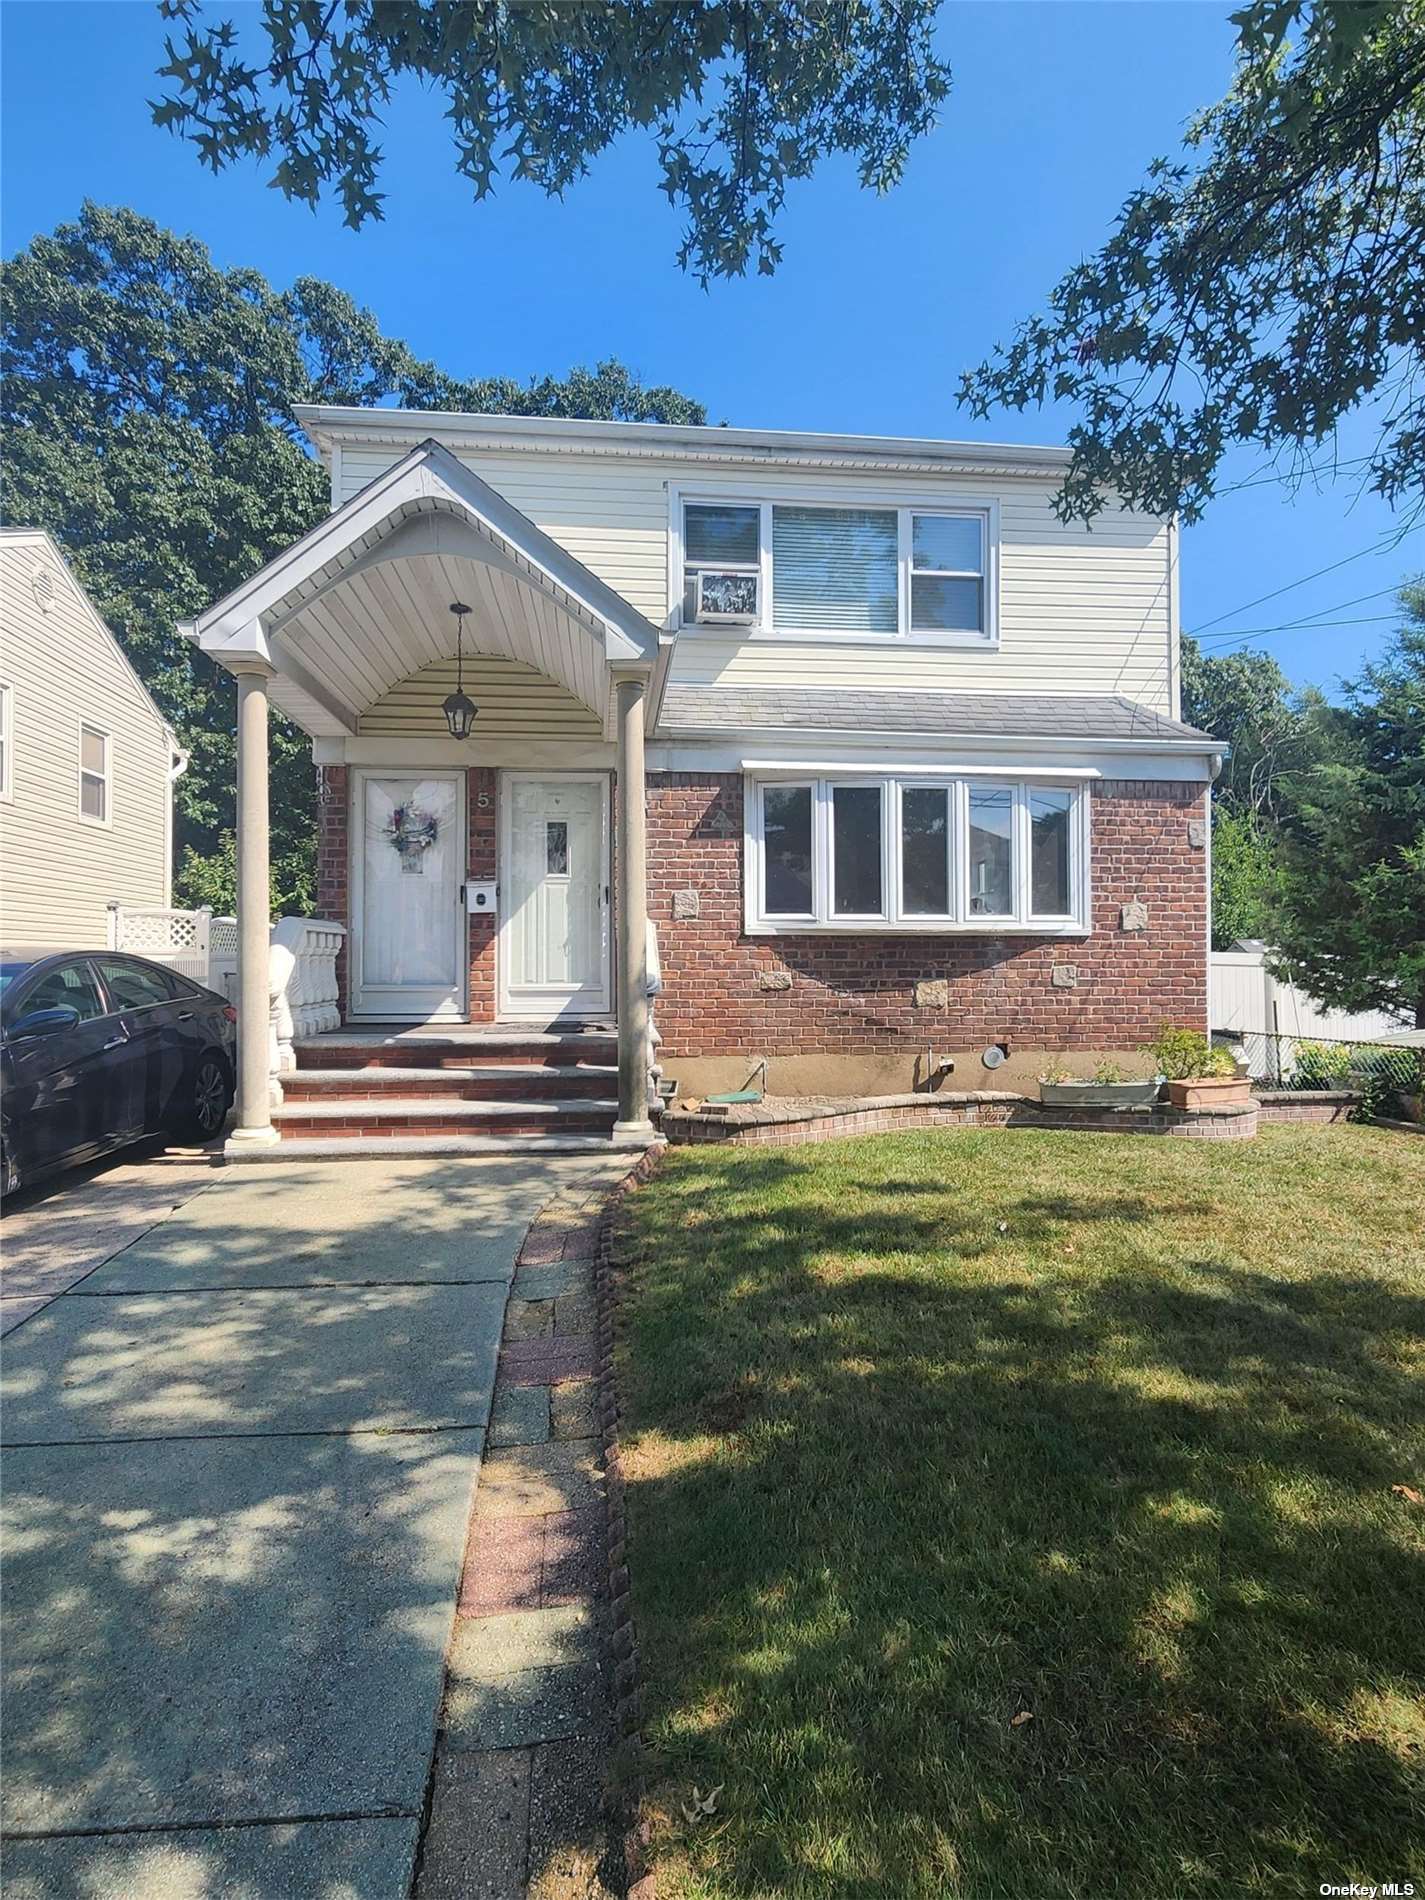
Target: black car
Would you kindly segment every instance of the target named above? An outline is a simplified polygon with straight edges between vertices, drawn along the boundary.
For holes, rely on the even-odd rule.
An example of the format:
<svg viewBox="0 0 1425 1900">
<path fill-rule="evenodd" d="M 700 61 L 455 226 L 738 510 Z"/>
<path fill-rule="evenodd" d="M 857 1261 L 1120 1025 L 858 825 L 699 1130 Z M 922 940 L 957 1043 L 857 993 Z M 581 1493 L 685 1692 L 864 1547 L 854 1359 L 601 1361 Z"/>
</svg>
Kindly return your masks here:
<svg viewBox="0 0 1425 1900">
<path fill-rule="evenodd" d="M 223 998 L 165 967 L 124 953 L 0 949 L 0 1190 L 6 1193 L 44 1173 L 88 1159 L 152 1134 L 167 1132 L 208 1141 L 221 1130 L 234 1094 L 236 1011 Z"/>
</svg>

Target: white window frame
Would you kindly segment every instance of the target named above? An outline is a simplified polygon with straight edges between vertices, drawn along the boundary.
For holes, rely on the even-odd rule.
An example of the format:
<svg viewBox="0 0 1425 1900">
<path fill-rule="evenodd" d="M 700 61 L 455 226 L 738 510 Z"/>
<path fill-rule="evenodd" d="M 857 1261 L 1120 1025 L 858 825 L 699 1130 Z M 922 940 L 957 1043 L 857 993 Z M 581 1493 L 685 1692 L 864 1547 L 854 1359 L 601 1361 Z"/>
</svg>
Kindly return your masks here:
<svg viewBox="0 0 1425 1900">
<path fill-rule="evenodd" d="M 943 774 L 916 772 L 792 771 L 749 771 L 744 778 L 744 928 L 747 935 L 874 934 L 1082 937 L 1092 932 L 1089 783 L 1048 773 L 1004 776 L 962 771 Z M 879 786 L 882 796 L 882 910 L 874 915 L 839 915 L 835 912 L 832 794 L 838 786 Z M 768 787 L 811 788 L 813 912 L 801 915 L 765 912 L 764 903 L 764 800 Z M 909 789 L 945 789 L 949 798 L 948 883 L 950 910 L 941 914 L 908 913 L 903 908 L 902 809 L 904 794 Z M 971 784 L 985 784 L 1012 792 L 1012 915 L 980 918 L 969 911 L 969 797 Z M 1071 797 L 1069 837 L 1070 912 L 1062 916 L 1036 916 L 1031 911 L 1032 883 L 1030 793 L 1044 788 L 1067 792 Z"/>
<path fill-rule="evenodd" d="M 9 682 L 0 682 L 0 801 L 12 802 L 14 794 L 14 690 Z"/>
<path fill-rule="evenodd" d="M 77 811 L 82 824 L 111 830 L 113 821 L 113 791 L 114 769 L 112 733 L 91 720 L 81 718 L 78 727 L 78 769 L 76 787 Z M 101 738 L 104 746 L 104 767 L 102 775 L 104 794 L 104 809 L 102 818 L 85 812 L 83 802 L 83 789 L 86 778 L 101 778 L 100 774 L 89 771 L 83 763 L 83 741 L 86 733 Z"/>
<path fill-rule="evenodd" d="M 669 584 L 669 625 L 695 638 L 741 637 L 790 643 L 825 642 L 877 645 L 898 641 L 917 645 L 998 650 L 999 637 L 1000 511 L 995 498 L 894 492 L 877 495 L 861 491 L 793 490 L 772 495 L 722 487 L 670 486 Z M 898 515 L 898 624 L 894 633 L 843 629 L 778 629 L 775 624 L 772 511 L 777 506 L 839 510 L 875 510 Z M 721 505 L 760 509 L 758 619 L 750 625 L 688 621 L 683 612 L 686 565 L 684 550 L 684 506 Z M 976 517 L 982 527 L 984 630 L 913 630 L 910 624 L 913 547 L 912 516 Z M 751 572 L 751 568 L 728 562 L 727 568 Z"/>
</svg>

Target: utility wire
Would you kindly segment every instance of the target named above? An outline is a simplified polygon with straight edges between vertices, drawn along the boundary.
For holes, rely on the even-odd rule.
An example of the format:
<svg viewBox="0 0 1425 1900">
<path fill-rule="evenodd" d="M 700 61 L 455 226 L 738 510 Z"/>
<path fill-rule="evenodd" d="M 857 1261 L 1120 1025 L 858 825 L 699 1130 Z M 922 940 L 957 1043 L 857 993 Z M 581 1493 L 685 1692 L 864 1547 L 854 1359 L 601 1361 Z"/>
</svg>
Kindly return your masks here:
<svg viewBox="0 0 1425 1900">
<path fill-rule="evenodd" d="M 1382 551 L 1388 542 L 1399 541 L 1400 535 L 1386 535 L 1375 543 L 1309 574 L 1295 580 L 1217 616 L 1195 630 L 1195 637 L 1205 631 L 1282 595 L 1368 555 Z"/>
</svg>

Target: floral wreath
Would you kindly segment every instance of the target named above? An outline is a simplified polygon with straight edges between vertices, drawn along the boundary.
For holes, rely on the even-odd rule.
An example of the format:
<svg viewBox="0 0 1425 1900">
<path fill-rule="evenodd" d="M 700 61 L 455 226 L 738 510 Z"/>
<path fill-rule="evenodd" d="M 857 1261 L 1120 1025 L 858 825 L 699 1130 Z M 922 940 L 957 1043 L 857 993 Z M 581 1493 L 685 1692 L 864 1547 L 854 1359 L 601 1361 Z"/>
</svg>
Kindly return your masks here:
<svg viewBox="0 0 1425 1900">
<path fill-rule="evenodd" d="M 414 805 L 402 805 L 396 807 L 385 827 L 385 834 L 402 860 L 417 859 L 434 845 L 439 833 L 439 822 L 434 814 Z"/>
</svg>

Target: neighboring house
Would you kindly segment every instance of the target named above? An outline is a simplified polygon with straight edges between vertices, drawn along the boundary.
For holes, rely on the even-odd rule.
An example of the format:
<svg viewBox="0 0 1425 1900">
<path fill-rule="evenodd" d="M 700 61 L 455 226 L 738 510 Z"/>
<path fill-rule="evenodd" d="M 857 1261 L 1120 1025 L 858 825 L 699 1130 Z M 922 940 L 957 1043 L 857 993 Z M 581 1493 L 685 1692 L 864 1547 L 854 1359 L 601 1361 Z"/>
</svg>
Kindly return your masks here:
<svg viewBox="0 0 1425 1900">
<path fill-rule="evenodd" d="M 622 1122 L 647 1126 L 633 1083 L 640 1059 L 645 912 L 657 936 L 661 1065 L 689 1091 L 736 1086 L 765 1057 L 777 1092 L 904 1090 L 953 1057 L 953 1088 L 991 1086 L 987 1049 L 1003 1082 L 1033 1076 L 1049 1051 L 1135 1051 L 1165 1022 L 1207 1027 L 1208 800 L 1222 745 L 1179 722 L 1177 524 L 1111 506 L 1089 527 L 1059 521 L 1052 508 L 1067 452 L 967 443 L 318 407 L 298 414 L 332 474 L 332 515 L 185 631 L 240 678 L 240 751 L 253 782 L 264 767 L 267 702 L 311 734 L 320 776 L 320 913 L 350 926 L 340 997 L 347 1023 L 503 1024 L 507 1033 L 619 1019 Z M 450 736 L 460 618 L 463 693 L 478 707 L 467 739 Z M 255 1081 L 242 1120 L 264 1137 Z"/>
<path fill-rule="evenodd" d="M 104 947 L 108 941 L 108 903 L 164 907 L 171 901 L 172 786 L 183 765 L 173 734 L 47 532 L 10 527 L 0 531 L 0 941 L 10 946 Z"/>
</svg>

